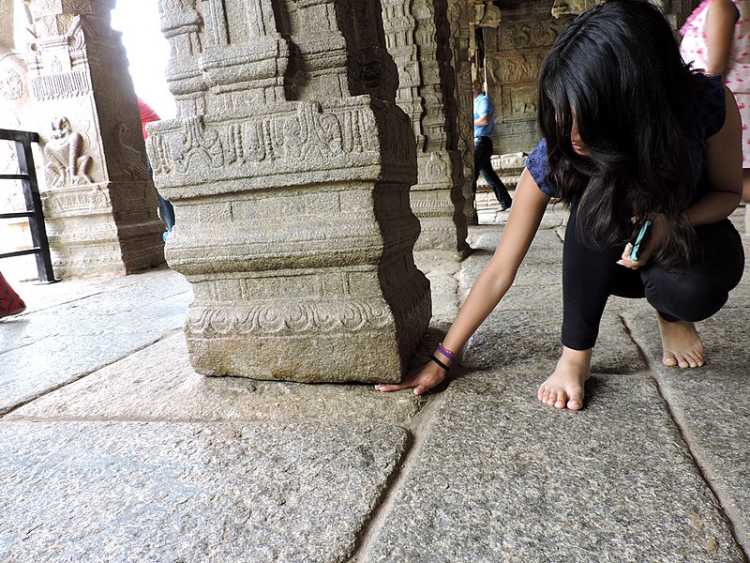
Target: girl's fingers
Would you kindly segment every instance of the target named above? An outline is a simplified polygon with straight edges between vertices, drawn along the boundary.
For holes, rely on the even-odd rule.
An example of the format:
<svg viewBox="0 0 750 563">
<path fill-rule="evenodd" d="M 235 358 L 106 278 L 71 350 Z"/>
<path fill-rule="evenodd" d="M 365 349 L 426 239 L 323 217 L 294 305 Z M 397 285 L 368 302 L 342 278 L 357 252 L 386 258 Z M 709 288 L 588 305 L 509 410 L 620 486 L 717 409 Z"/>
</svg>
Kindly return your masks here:
<svg viewBox="0 0 750 563">
<path fill-rule="evenodd" d="M 621 260 L 629 260 L 629 257 L 632 250 L 632 246 L 631 243 L 627 243 L 624 249 L 622 256 L 621 255 Z"/>
<path fill-rule="evenodd" d="M 374 386 L 377 391 L 384 392 L 388 392 L 399 391 L 405 389 L 411 388 L 416 386 L 416 381 L 407 381 L 400 384 L 380 384 Z"/>
</svg>

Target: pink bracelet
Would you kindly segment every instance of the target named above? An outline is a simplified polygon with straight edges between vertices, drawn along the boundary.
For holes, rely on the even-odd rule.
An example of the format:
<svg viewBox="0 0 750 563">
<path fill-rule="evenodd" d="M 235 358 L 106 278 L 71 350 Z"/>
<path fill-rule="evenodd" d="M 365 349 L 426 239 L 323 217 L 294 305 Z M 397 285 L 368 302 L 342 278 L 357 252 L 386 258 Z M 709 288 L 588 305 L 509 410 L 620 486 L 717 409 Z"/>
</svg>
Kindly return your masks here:
<svg viewBox="0 0 750 563">
<path fill-rule="evenodd" d="M 455 361 L 456 357 L 456 353 L 455 353 L 448 349 L 441 343 L 439 343 L 437 347 L 437 351 L 452 361 Z"/>
</svg>

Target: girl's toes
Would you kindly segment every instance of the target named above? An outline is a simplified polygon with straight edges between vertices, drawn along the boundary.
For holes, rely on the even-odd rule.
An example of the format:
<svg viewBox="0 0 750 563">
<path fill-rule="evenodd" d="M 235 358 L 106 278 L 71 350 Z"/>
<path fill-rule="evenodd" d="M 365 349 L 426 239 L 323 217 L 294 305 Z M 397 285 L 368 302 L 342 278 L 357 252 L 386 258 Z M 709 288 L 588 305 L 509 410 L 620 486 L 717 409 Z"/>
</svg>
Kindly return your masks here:
<svg viewBox="0 0 750 563">
<path fill-rule="evenodd" d="M 670 352 L 666 351 L 665 350 L 663 357 L 663 364 L 668 367 L 676 367 L 678 364 L 677 359 L 676 359 L 674 354 Z"/>
<path fill-rule="evenodd" d="M 570 394 L 570 398 L 567 403 L 567 408 L 571 410 L 581 410 L 583 407 L 583 392 L 574 392 Z"/>
<path fill-rule="evenodd" d="M 560 390 L 557 394 L 557 399 L 554 406 L 559 409 L 564 409 L 566 405 L 567 399 L 566 395 L 564 391 Z"/>
</svg>

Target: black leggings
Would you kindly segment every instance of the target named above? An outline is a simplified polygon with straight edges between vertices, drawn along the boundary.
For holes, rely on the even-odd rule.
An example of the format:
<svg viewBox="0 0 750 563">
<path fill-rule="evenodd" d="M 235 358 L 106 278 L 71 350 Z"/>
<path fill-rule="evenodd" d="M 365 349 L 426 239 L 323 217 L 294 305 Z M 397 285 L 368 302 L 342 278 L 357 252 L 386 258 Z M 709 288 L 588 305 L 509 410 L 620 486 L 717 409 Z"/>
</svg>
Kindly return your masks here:
<svg viewBox="0 0 750 563">
<path fill-rule="evenodd" d="M 587 350 L 594 346 L 598 334 L 600 322 L 608 297 L 614 295 L 631 298 L 645 298 L 667 322 L 680 320 L 693 322 L 703 320 L 713 315 L 726 303 L 729 291 L 739 283 L 744 269 L 744 253 L 740 236 L 729 220 L 696 228 L 696 258 L 690 266 L 681 270 L 669 270 L 656 265 L 648 265 L 637 272 L 616 264 L 623 251 L 622 247 L 596 250 L 583 245 L 576 235 L 576 214 L 573 208 L 567 227 L 563 255 L 563 312 L 562 345 L 577 350 Z"/>
</svg>

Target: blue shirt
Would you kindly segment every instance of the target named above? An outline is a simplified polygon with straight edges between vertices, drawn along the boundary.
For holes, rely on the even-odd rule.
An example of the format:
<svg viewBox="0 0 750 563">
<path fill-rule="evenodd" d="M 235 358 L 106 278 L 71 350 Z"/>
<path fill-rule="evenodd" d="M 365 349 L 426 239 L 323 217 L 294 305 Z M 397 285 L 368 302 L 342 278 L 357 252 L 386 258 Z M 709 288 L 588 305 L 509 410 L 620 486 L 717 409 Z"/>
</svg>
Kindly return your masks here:
<svg viewBox="0 0 750 563">
<path fill-rule="evenodd" d="M 473 116 L 475 121 L 484 117 L 488 117 L 488 124 L 482 126 L 474 125 L 474 135 L 475 139 L 485 136 L 489 137 L 493 134 L 495 127 L 494 108 L 490 99 L 484 92 L 474 99 L 474 109 Z"/>
<path fill-rule="evenodd" d="M 705 160 L 706 140 L 720 130 L 724 124 L 726 111 L 724 86 L 720 77 L 707 77 L 699 74 L 698 79 L 704 81 L 704 87 L 695 103 L 692 134 L 688 140 L 691 159 L 692 173 L 695 180 L 696 192 L 696 199 L 702 197 L 709 190 L 707 166 Z M 542 192 L 551 197 L 557 197 L 558 190 L 549 168 L 546 139 L 542 139 L 528 157 L 527 168 Z"/>
</svg>

